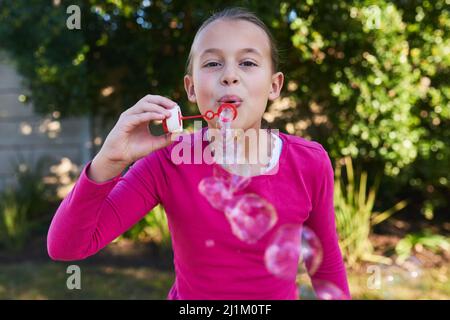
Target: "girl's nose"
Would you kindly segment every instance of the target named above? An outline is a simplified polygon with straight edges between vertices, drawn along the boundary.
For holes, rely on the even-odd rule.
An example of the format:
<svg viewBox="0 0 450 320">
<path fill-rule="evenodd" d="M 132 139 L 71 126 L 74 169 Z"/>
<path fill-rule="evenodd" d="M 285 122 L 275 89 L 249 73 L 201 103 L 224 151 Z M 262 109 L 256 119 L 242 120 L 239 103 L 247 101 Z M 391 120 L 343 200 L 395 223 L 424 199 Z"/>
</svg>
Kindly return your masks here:
<svg viewBox="0 0 450 320">
<path fill-rule="evenodd" d="M 221 83 L 224 85 L 228 85 L 235 84 L 239 83 L 239 79 L 235 71 L 230 68 L 228 68 L 224 73 L 221 79 Z"/>
</svg>

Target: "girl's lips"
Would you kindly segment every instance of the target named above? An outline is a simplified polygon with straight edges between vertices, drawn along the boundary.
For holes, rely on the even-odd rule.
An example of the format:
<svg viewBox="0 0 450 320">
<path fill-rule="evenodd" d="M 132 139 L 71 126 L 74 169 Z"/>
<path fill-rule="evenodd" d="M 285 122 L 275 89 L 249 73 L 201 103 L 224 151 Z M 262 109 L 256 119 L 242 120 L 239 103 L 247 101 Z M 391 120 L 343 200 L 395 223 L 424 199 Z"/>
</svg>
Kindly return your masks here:
<svg viewBox="0 0 450 320">
<path fill-rule="evenodd" d="M 231 102 L 227 102 L 219 101 L 219 106 L 222 104 L 226 103 L 233 104 L 237 109 L 242 103 L 242 101 Z"/>
</svg>

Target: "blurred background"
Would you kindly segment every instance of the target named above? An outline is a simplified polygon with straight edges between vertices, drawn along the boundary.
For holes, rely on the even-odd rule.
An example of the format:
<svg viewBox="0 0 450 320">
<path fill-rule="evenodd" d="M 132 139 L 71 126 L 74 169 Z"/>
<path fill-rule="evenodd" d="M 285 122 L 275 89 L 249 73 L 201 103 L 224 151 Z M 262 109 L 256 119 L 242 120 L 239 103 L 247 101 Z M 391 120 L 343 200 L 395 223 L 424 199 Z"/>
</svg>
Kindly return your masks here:
<svg viewBox="0 0 450 320">
<path fill-rule="evenodd" d="M 143 220 L 95 256 L 77 263 L 52 262 L 46 252 L 46 234 L 52 217 L 61 200 L 71 189 L 84 165 L 95 155 L 120 113 L 148 93 L 163 95 L 179 102 L 184 114 L 195 114 L 198 108 L 187 101 L 183 86 L 185 64 L 196 29 L 214 11 L 231 6 L 244 6 L 257 14 L 271 28 L 280 50 L 281 68 L 286 78 L 282 97 L 268 106 L 264 118 L 266 126 L 320 142 L 329 153 L 335 168 L 335 209 L 341 248 L 346 262 L 352 294 L 354 299 L 450 299 L 450 38 L 450 0 L 340 1 L 311 0 L 299 1 L 270 1 L 88 0 L 84 1 L 2 0 L 0 4 L 0 299 L 165 299 L 174 278 L 170 240 L 163 207 L 157 207 Z M 78 264 L 82 271 L 82 290 L 70 290 L 66 288 L 67 266 Z M 73 12 L 66 11 L 70 5 L 78 5 L 81 13 L 80 29 L 68 29 L 66 22 Z M 160 134 L 160 126 L 154 125 L 151 130 Z"/>
</svg>

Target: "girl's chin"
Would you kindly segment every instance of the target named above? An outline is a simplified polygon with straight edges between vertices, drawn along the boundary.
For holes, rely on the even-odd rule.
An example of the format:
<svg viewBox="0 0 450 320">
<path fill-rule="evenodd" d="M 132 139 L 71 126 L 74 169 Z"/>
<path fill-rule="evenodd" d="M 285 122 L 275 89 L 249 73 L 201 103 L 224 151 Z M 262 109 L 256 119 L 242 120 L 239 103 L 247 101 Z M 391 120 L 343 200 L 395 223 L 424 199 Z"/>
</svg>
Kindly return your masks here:
<svg viewBox="0 0 450 320">
<path fill-rule="evenodd" d="M 250 124 L 246 123 L 240 119 L 238 116 L 235 120 L 231 121 L 229 128 L 233 129 L 237 129 L 246 130 L 252 127 Z M 208 125 L 209 128 L 220 129 L 221 129 L 221 124 L 216 120 L 214 121 L 207 121 Z"/>
<path fill-rule="evenodd" d="M 246 131 L 250 129 L 252 129 L 252 127 L 250 126 L 245 126 L 239 125 L 235 124 L 237 125 L 231 125 L 229 128 L 232 130 L 236 130 L 241 131 L 239 130 Z M 216 129 L 220 130 L 221 129 L 220 127 L 216 127 Z"/>
</svg>

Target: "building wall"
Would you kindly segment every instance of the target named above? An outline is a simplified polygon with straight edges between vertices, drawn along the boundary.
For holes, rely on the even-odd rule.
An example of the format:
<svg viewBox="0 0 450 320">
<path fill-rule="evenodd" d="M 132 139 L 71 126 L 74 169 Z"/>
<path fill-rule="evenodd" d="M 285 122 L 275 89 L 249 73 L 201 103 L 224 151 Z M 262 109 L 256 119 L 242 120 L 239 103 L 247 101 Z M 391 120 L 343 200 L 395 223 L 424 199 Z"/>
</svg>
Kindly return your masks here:
<svg viewBox="0 0 450 320">
<path fill-rule="evenodd" d="M 29 164 L 33 164 L 43 156 L 48 157 L 53 164 L 59 163 L 64 158 L 68 158 L 79 167 L 89 161 L 91 144 L 89 122 L 87 117 L 60 119 L 57 113 L 46 116 L 39 115 L 33 112 L 32 104 L 20 102 L 19 98 L 25 91 L 21 84 L 21 79 L 15 70 L 13 63 L 4 53 L 0 51 L 0 190 L 9 185 L 14 184 L 14 165 L 25 161 Z"/>
</svg>

